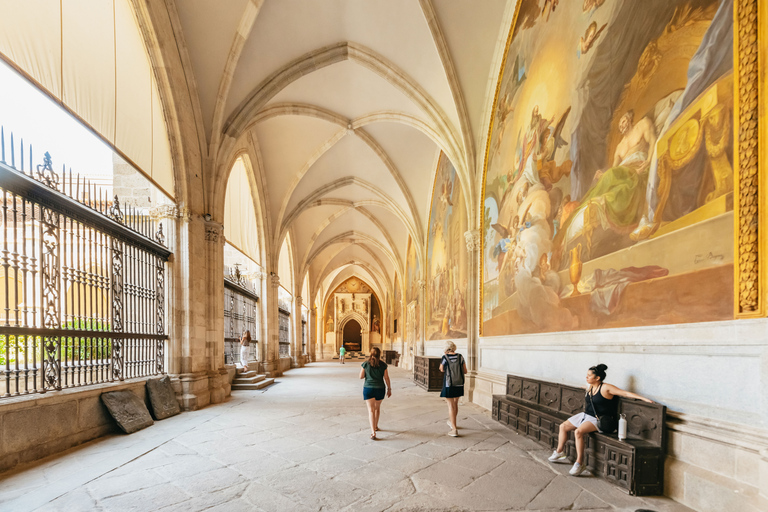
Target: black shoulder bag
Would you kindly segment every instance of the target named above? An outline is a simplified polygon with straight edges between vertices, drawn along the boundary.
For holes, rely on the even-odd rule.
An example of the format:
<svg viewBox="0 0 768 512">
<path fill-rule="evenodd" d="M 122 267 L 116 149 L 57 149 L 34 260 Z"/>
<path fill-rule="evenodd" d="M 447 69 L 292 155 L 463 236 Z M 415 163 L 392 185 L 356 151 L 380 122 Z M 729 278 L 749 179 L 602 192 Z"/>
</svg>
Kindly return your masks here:
<svg viewBox="0 0 768 512">
<path fill-rule="evenodd" d="M 608 434 L 612 433 L 616 430 L 617 426 L 617 421 L 615 417 L 607 415 L 597 416 L 597 412 L 592 399 L 592 394 L 588 391 L 586 393 L 598 421 L 597 422 L 598 431 L 601 433 Z"/>
</svg>

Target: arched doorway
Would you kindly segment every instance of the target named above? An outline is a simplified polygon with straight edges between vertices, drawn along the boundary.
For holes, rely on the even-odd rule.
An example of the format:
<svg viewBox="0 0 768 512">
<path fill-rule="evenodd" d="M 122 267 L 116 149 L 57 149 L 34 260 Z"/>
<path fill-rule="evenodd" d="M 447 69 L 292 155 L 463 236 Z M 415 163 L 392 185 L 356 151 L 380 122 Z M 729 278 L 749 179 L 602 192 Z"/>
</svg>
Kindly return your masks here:
<svg viewBox="0 0 768 512">
<path fill-rule="evenodd" d="M 350 320 L 343 326 L 343 339 L 342 343 L 346 350 L 351 351 L 361 351 L 362 347 L 362 329 L 359 323 L 355 320 Z"/>
</svg>

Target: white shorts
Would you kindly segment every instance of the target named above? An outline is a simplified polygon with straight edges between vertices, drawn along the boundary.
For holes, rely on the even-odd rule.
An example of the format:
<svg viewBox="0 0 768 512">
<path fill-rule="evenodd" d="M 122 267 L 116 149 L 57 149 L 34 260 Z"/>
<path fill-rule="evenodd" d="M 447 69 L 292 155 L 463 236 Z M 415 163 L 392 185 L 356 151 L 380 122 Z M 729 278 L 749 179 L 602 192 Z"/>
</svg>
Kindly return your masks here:
<svg viewBox="0 0 768 512">
<path fill-rule="evenodd" d="M 583 412 L 575 415 L 569 418 L 568 421 L 577 428 L 581 426 L 584 422 L 588 422 L 593 424 L 597 429 L 598 425 L 598 422 L 596 417 L 587 414 Z"/>
</svg>

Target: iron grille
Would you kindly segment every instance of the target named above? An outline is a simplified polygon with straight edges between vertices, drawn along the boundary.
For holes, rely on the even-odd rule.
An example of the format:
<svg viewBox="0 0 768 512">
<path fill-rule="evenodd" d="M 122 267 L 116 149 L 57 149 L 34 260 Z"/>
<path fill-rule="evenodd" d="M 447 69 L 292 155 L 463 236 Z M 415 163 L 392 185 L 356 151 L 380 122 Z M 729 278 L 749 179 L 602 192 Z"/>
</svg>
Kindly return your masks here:
<svg viewBox="0 0 768 512">
<path fill-rule="evenodd" d="M 290 357 L 289 329 L 290 321 L 290 314 L 289 314 L 279 309 L 279 357 Z"/>
<path fill-rule="evenodd" d="M 249 360 L 258 360 L 258 296 L 246 286 L 248 284 L 241 279 L 234 279 L 230 276 L 224 279 L 225 288 L 224 293 L 224 327 L 225 349 L 225 364 L 234 364 L 238 362 L 240 357 L 240 349 L 239 340 L 241 335 L 248 329 L 251 334 L 251 341 L 249 355 Z"/>
<path fill-rule="evenodd" d="M 162 228 L 137 209 L 121 209 L 118 198 L 108 199 L 106 194 L 84 178 L 65 172 L 55 173 L 50 155 L 46 153 L 42 164 L 34 166 L 32 148 L 19 144 L 19 166 L 12 133 L 7 156 L 4 130 L 0 127 L 0 229 L 2 233 L 0 254 L 0 398 L 96 384 L 164 373 L 165 355 L 165 264 L 171 253 L 165 248 Z"/>
</svg>

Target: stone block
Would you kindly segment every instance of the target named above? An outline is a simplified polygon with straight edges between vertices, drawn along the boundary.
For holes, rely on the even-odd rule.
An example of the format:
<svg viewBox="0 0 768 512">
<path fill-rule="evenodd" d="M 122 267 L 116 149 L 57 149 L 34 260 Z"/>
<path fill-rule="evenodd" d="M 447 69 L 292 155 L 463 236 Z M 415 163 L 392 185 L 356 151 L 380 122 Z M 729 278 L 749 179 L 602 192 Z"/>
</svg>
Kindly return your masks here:
<svg viewBox="0 0 768 512">
<path fill-rule="evenodd" d="M 736 449 L 735 460 L 735 476 L 738 481 L 760 488 L 760 466 L 761 458 L 759 454 L 740 449 Z"/>
<path fill-rule="evenodd" d="M 111 417 L 108 411 L 99 396 L 91 396 L 78 401 L 78 424 L 81 429 L 87 429 L 112 424 Z"/>
<path fill-rule="evenodd" d="M 735 474 L 735 447 L 688 435 L 684 435 L 682 442 L 682 446 L 678 458 L 683 461 L 719 474 L 725 476 L 733 478 Z"/>
<path fill-rule="evenodd" d="M 78 410 L 76 400 L 53 405 L 27 408 L 16 411 L 6 415 L 3 432 L 5 452 L 20 452 L 72 434 L 76 431 L 78 422 Z"/>
<path fill-rule="evenodd" d="M 170 379 L 167 375 L 159 379 L 149 379 L 147 382 L 147 391 L 155 420 L 161 420 L 178 414 L 182 411 L 176 398 L 176 394 L 171 383 Z"/>
<path fill-rule="evenodd" d="M 112 416 L 115 420 L 120 428 L 129 434 L 150 426 L 154 423 L 143 400 L 133 393 L 129 391 L 116 391 L 102 394 L 101 398 Z"/>
</svg>

